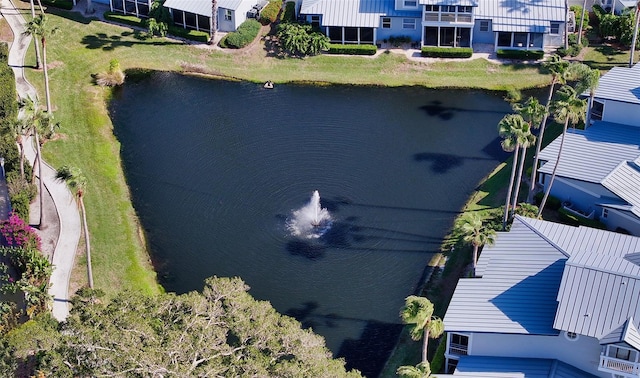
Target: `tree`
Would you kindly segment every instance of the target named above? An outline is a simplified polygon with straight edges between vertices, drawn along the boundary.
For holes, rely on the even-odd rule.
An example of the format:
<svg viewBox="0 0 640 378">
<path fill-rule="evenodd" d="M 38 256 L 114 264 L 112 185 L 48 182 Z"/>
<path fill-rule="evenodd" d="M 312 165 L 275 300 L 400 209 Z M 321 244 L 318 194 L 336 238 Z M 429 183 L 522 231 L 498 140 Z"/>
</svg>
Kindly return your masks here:
<svg viewBox="0 0 640 378">
<path fill-rule="evenodd" d="M 592 69 L 583 64 L 585 71 L 581 76 L 578 86 L 579 89 L 578 92 L 582 92 L 584 90 L 589 90 L 589 99 L 587 107 L 586 116 L 585 127 L 589 127 L 591 122 L 591 114 L 595 92 L 599 84 L 600 72 L 598 69 Z"/>
<path fill-rule="evenodd" d="M 630 55 L 629 68 L 633 67 L 634 61 L 634 56 L 637 43 L 638 30 L 640 22 L 640 0 L 639 0 L 636 5 L 635 15 L 633 28 L 633 32 L 631 46 Z"/>
<path fill-rule="evenodd" d="M 86 189 L 86 179 L 79 168 L 66 166 L 61 166 L 56 173 L 56 177 L 58 180 L 65 181 L 71 190 L 75 191 L 75 193 L 79 206 L 81 210 L 87 261 L 87 269 L 89 288 L 94 289 L 92 270 L 91 258 L 90 239 L 89 235 L 86 215 L 86 211 L 83 200 Z"/>
<path fill-rule="evenodd" d="M 329 45 L 329 41 L 328 37 L 321 33 L 313 32 L 312 26 L 307 24 L 289 23 L 283 23 L 278 25 L 277 35 L 282 47 L 292 55 L 296 56 L 315 55 L 319 54 L 322 50 L 327 50 Z"/>
<path fill-rule="evenodd" d="M 322 338 L 307 329 L 302 329 L 300 323 L 290 317 L 278 314 L 268 302 L 257 301 L 249 295 L 247 285 L 239 278 L 213 278 L 207 279 L 203 291 L 179 295 L 166 293 L 151 297 L 139 292 L 124 292 L 109 300 L 102 297 L 100 292 L 88 289 L 80 290 L 80 296 L 74 297 L 71 312 L 65 323 L 60 324 L 60 331 L 48 338 L 53 341 L 42 350 L 28 340 L 13 353 L 16 357 L 24 355 L 26 348 L 40 352 L 31 369 L 42 371 L 47 376 L 59 376 L 212 377 L 361 377 L 358 371 L 346 371 L 343 360 L 333 359 Z"/>
<path fill-rule="evenodd" d="M 427 378 L 431 377 L 431 370 L 429 362 L 422 362 L 415 366 L 401 366 L 397 369 L 396 374 L 403 378 Z"/>
<path fill-rule="evenodd" d="M 24 33 L 41 39 L 42 50 L 43 68 L 45 83 L 46 107 L 46 111 L 47 113 L 51 112 L 51 104 L 49 84 L 48 71 L 47 65 L 46 42 L 47 38 L 57 33 L 58 28 L 49 26 L 47 16 L 44 14 L 40 14 L 30 21 L 27 25 L 27 27 Z"/>
<path fill-rule="evenodd" d="M 215 37 L 218 27 L 217 21 L 218 13 L 218 0 L 211 0 L 212 11 L 211 15 L 210 26 L 210 35 L 211 35 L 209 43 L 212 44 L 214 43 Z"/>
<path fill-rule="evenodd" d="M 534 97 L 529 97 L 523 104 L 517 103 L 512 106 L 512 107 L 524 120 L 529 126 L 529 130 L 539 127 L 545 112 L 545 107 Z M 525 136 L 523 143 L 521 145 L 522 150 L 516 181 L 511 209 L 515 209 L 517 205 L 524 165 L 526 158 L 526 149 L 534 143 L 536 138 L 530 131 L 529 134 Z"/>
<path fill-rule="evenodd" d="M 547 101 L 545 105 L 545 112 L 542 120 L 540 124 L 540 131 L 538 135 L 531 176 L 529 193 L 527 202 L 532 203 L 534 195 L 538 165 L 540 151 L 548 116 L 555 85 L 559 83 L 564 84 L 565 83 L 569 68 L 569 63 L 556 54 L 551 56 L 548 61 L 543 64 L 550 72 L 552 76 Z"/>
<path fill-rule="evenodd" d="M 586 105 L 586 101 L 578 98 L 578 94 L 574 88 L 567 85 L 565 85 L 558 90 L 558 95 L 559 99 L 555 102 L 553 107 L 555 120 L 564 123 L 564 125 L 557 157 L 554 166 L 550 180 L 547 186 L 541 203 L 538 212 L 538 218 L 542 213 L 550 192 L 556 176 L 557 170 L 561 157 L 568 125 L 570 123 L 574 126 L 581 121 L 585 121 Z"/>
<path fill-rule="evenodd" d="M 503 138 L 501 145 L 504 151 L 514 153 L 510 180 L 506 200 L 503 221 L 503 230 L 505 229 L 510 213 L 511 197 L 518 160 L 519 154 L 521 147 L 530 145 L 536 140 L 531 133 L 530 125 L 518 114 L 508 114 L 498 124 L 499 135 Z"/>
<path fill-rule="evenodd" d="M 39 69 L 41 66 L 41 60 L 39 48 L 38 44 L 38 40 L 34 37 L 34 45 L 36 61 L 36 67 L 34 68 Z M 34 19 L 36 16 L 34 2 L 34 0 L 30 0 L 30 6 L 32 19 Z"/>
<path fill-rule="evenodd" d="M 493 228 L 489 227 L 485 224 L 484 220 L 480 214 L 476 212 L 470 212 L 465 214 L 461 217 L 456 225 L 457 232 L 462 236 L 462 241 L 473 246 L 472 263 L 473 273 L 475 276 L 479 248 L 484 245 L 492 245 L 495 241 L 496 232 Z"/>
<path fill-rule="evenodd" d="M 411 325 L 410 332 L 412 340 L 416 341 L 423 340 L 422 357 L 422 363 L 428 363 L 427 357 L 428 341 L 429 338 L 438 338 L 444 333 L 444 324 L 440 318 L 433 316 L 434 306 L 427 298 L 412 295 L 405 298 L 405 304 L 400 313 L 401 318 L 404 324 Z"/>
<path fill-rule="evenodd" d="M 20 176 L 23 181 L 25 180 L 24 165 L 25 156 L 24 145 L 24 136 L 29 133 L 29 126 L 24 119 L 17 119 L 10 122 L 11 131 L 18 145 L 20 157 Z"/>
<path fill-rule="evenodd" d="M 171 15 L 168 9 L 164 7 L 163 2 L 159 0 L 155 0 L 151 5 L 148 16 L 147 24 L 149 36 L 160 35 L 158 36 L 164 37 L 168 30 L 168 26 L 172 23 Z"/>
<path fill-rule="evenodd" d="M 587 4 L 587 0 L 583 0 L 583 3 L 581 11 L 580 20 L 580 24 L 578 34 L 577 45 L 582 47 L 581 42 L 582 34 L 583 30 L 584 18 Z"/>
</svg>

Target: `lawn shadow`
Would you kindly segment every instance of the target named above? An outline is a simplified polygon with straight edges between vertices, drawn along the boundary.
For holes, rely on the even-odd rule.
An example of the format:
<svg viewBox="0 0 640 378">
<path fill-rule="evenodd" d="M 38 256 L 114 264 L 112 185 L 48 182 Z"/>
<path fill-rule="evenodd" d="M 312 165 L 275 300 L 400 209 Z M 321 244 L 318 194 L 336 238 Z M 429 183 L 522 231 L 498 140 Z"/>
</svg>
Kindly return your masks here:
<svg viewBox="0 0 640 378">
<path fill-rule="evenodd" d="M 176 41 L 160 40 L 148 37 L 146 32 L 136 30 L 134 31 L 126 31 L 119 34 L 121 35 L 108 35 L 105 33 L 97 33 L 93 35 L 85 35 L 80 42 L 88 49 L 101 49 L 105 51 L 112 51 L 119 47 L 131 47 L 137 44 L 143 44 L 155 46 L 180 45 L 185 43 Z M 134 38 L 135 40 L 129 39 Z"/>
</svg>

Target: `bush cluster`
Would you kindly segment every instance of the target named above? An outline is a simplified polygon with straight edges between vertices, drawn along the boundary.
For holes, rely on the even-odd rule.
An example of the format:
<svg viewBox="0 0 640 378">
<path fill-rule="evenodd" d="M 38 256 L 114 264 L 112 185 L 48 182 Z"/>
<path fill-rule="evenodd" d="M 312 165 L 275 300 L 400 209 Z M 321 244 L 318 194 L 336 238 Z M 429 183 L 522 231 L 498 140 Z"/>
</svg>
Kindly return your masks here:
<svg viewBox="0 0 640 378">
<path fill-rule="evenodd" d="M 51 6 L 58 8 L 67 10 L 71 10 L 73 7 L 73 2 L 70 0 L 42 0 L 42 3 L 46 5 Z"/>
<path fill-rule="evenodd" d="M 257 36 L 261 28 L 261 24 L 257 21 L 253 19 L 248 19 L 239 26 L 235 32 L 228 33 L 225 39 L 224 43 L 224 47 L 238 48 L 242 48 L 246 46 L 252 42 Z"/>
<path fill-rule="evenodd" d="M 602 222 L 593 219 L 589 219 L 585 217 L 579 216 L 561 207 L 558 211 L 560 218 L 564 223 L 575 226 L 584 226 L 601 229 L 606 229 L 606 226 Z"/>
<path fill-rule="evenodd" d="M 608 12 L 604 11 L 601 7 L 594 5 L 593 9 L 598 27 L 599 36 L 603 38 L 614 38 L 621 44 L 627 47 L 631 45 L 633 37 L 635 14 L 635 10 L 627 11 L 624 12 L 620 15 L 614 15 Z M 636 47 L 640 49 L 640 38 L 636 42 Z"/>
<path fill-rule="evenodd" d="M 4 119 L 9 120 L 14 119 L 17 115 L 16 89 L 15 82 L 15 78 L 12 70 L 8 65 L 8 44 L 3 42 L 4 43 L 0 43 L 0 120 Z"/>
<path fill-rule="evenodd" d="M 13 212 L 23 219 L 29 219 L 29 205 L 35 198 L 37 193 L 37 189 L 35 185 L 21 178 L 18 171 L 7 172 L 7 182 L 11 206 Z M 31 172 L 31 167 L 25 160 L 25 176 L 30 178 Z"/>
<path fill-rule="evenodd" d="M 453 48 L 441 47 L 423 46 L 421 50 L 421 54 L 423 57 L 446 58 L 469 58 L 472 56 L 473 52 L 472 48 Z"/>
<path fill-rule="evenodd" d="M 351 45 L 333 44 L 329 44 L 329 48 L 328 53 L 331 54 L 357 55 L 375 55 L 377 51 L 377 46 L 368 44 L 358 45 Z"/>
<path fill-rule="evenodd" d="M 388 41 L 392 46 L 397 47 L 401 46 L 403 44 L 407 43 L 411 43 L 412 41 L 411 37 L 407 36 L 389 36 Z"/>
<path fill-rule="evenodd" d="M 556 211 L 560 209 L 562 205 L 562 201 L 558 198 L 551 195 L 549 195 L 545 206 L 549 209 L 556 210 Z M 536 206 L 540 206 L 544 193 L 542 192 L 538 192 L 534 197 L 535 202 Z"/>
<path fill-rule="evenodd" d="M 271 0 L 267 6 L 263 9 L 260 15 L 260 21 L 263 25 L 267 25 L 274 22 L 278 19 L 278 15 L 279 15 L 282 8 L 283 0 Z"/>
<path fill-rule="evenodd" d="M 544 55 L 544 51 L 540 50 L 522 50 L 502 49 L 497 50 L 497 57 L 501 59 L 531 60 L 537 60 L 542 59 Z"/>
<path fill-rule="evenodd" d="M 200 31 L 189 29 L 185 29 L 181 27 L 173 25 L 168 26 L 168 34 L 178 37 L 199 42 L 206 43 L 209 41 L 210 37 L 209 33 L 204 31 Z"/>
<path fill-rule="evenodd" d="M 32 228 L 14 212 L 12 212 L 8 219 L 0 222 L 0 232 L 4 238 L 8 246 L 15 247 L 31 248 L 40 249 L 41 245 L 40 237 L 36 233 L 34 229 Z"/>
</svg>

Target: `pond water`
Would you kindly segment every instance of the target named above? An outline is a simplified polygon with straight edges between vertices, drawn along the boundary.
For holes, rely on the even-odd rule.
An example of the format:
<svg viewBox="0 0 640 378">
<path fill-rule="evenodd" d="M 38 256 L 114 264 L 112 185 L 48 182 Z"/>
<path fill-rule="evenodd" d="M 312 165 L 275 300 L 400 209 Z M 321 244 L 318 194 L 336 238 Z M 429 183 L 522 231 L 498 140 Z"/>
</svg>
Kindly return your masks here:
<svg viewBox="0 0 640 378">
<path fill-rule="evenodd" d="M 165 289 L 179 293 L 201 289 L 206 276 L 241 276 L 251 287 L 250 293 L 259 300 L 269 300 L 279 312 L 291 315 L 326 338 L 329 349 L 369 376 L 377 376 L 402 327 L 398 314 L 406 296 L 414 293 L 422 280 L 426 265 L 452 225 L 452 221 L 481 179 L 507 156 L 500 148 L 496 124 L 510 109 L 498 94 L 470 91 L 335 86 L 325 87 L 278 85 L 272 90 L 250 83 L 209 80 L 160 72 L 145 80 L 126 84 L 113 100 L 110 109 L 136 211 L 147 234 L 153 261 Z M 321 208 L 327 208 L 331 223 L 320 238 L 295 236 L 289 227 L 294 211 L 308 204 L 315 190 L 319 191 Z"/>
</svg>

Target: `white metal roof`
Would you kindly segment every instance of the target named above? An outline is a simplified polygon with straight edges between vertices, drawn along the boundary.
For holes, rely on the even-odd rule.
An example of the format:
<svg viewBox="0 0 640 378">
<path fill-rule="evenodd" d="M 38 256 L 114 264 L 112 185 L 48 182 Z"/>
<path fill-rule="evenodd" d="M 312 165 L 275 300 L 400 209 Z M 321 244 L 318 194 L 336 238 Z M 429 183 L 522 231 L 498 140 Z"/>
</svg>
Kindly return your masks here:
<svg viewBox="0 0 640 378">
<path fill-rule="evenodd" d="M 471 6 L 478 6 L 478 2 L 481 0 L 420 0 L 419 3 L 421 5 L 450 5 Z"/>
<path fill-rule="evenodd" d="M 585 130 L 570 129 L 566 135 L 562 155 L 557 172 L 558 177 L 564 177 L 588 182 L 599 183 L 623 161 L 632 161 L 640 157 L 640 128 L 630 126 L 598 121 Z M 551 174 L 556 160 L 561 138 L 560 136 L 540 152 L 540 159 L 547 162 L 540 169 L 541 173 Z"/>
<path fill-rule="evenodd" d="M 640 333 L 635 325 L 632 317 L 631 317 L 614 330 L 605 336 L 600 340 L 600 344 L 603 345 L 615 343 L 619 343 L 623 342 L 639 350 L 640 350 Z"/>
<path fill-rule="evenodd" d="M 635 104 L 640 104 L 640 64 L 637 64 L 631 68 L 625 67 L 614 67 L 599 79 L 598 87 L 597 87 L 594 98 L 608 100 L 612 100 Z"/>
<path fill-rule="evenodd" d="M 329 26 L 360 27 L 379 27 L 381 16 L 396 17 L 400 17 L 421 18 L 421 10 L 410 11 L 402 10 L 395 10 L 395 0 L 303 0 L 300 11 L 301 14 L 310 15 L 322 15 L 322 26 Z"/>
<path fill-rule="evenodd" d="M 635 162 L 627 161 L 623 161 L 608 175 L 602 180 L 602 185 L 618 196 L 626 201 L 632 206 L 631 210 L 636 216 L 640 217 L 640 168 Z"/>
<path fill-rule="evenodd" d="M 212 5 L 210 0 L 166 0 L 164 4 L 165 7 L 179 10 L 204 16 L 211 17 L 212 9 Z M 218 0 L 218 8 L 233 10 L 236 10 L 243 2 L 252 3 L 257 3 L 257 0 Z"/>
<path fill-rule="evenodd" d="M 529 32 L 540 33 L 549 32 L 550 22 L 564 22 L 565 18 L 565 8 L 563 0 L 547 0 L 533 1 L 511 0 L 480 0 L 478 8 L 474 15 L 475 19 L 492 19 L 492 31 L 517 32 Z"/>
<path fill-rule="evenodd" d="M 497 357 L 477 356 L 461 356 L 453 376 L 458 377 L 491 378 L 595 378 L 595 376 L 578 369 L 561 361 L 548 359 L 522 358 Z"/>
</svg>

